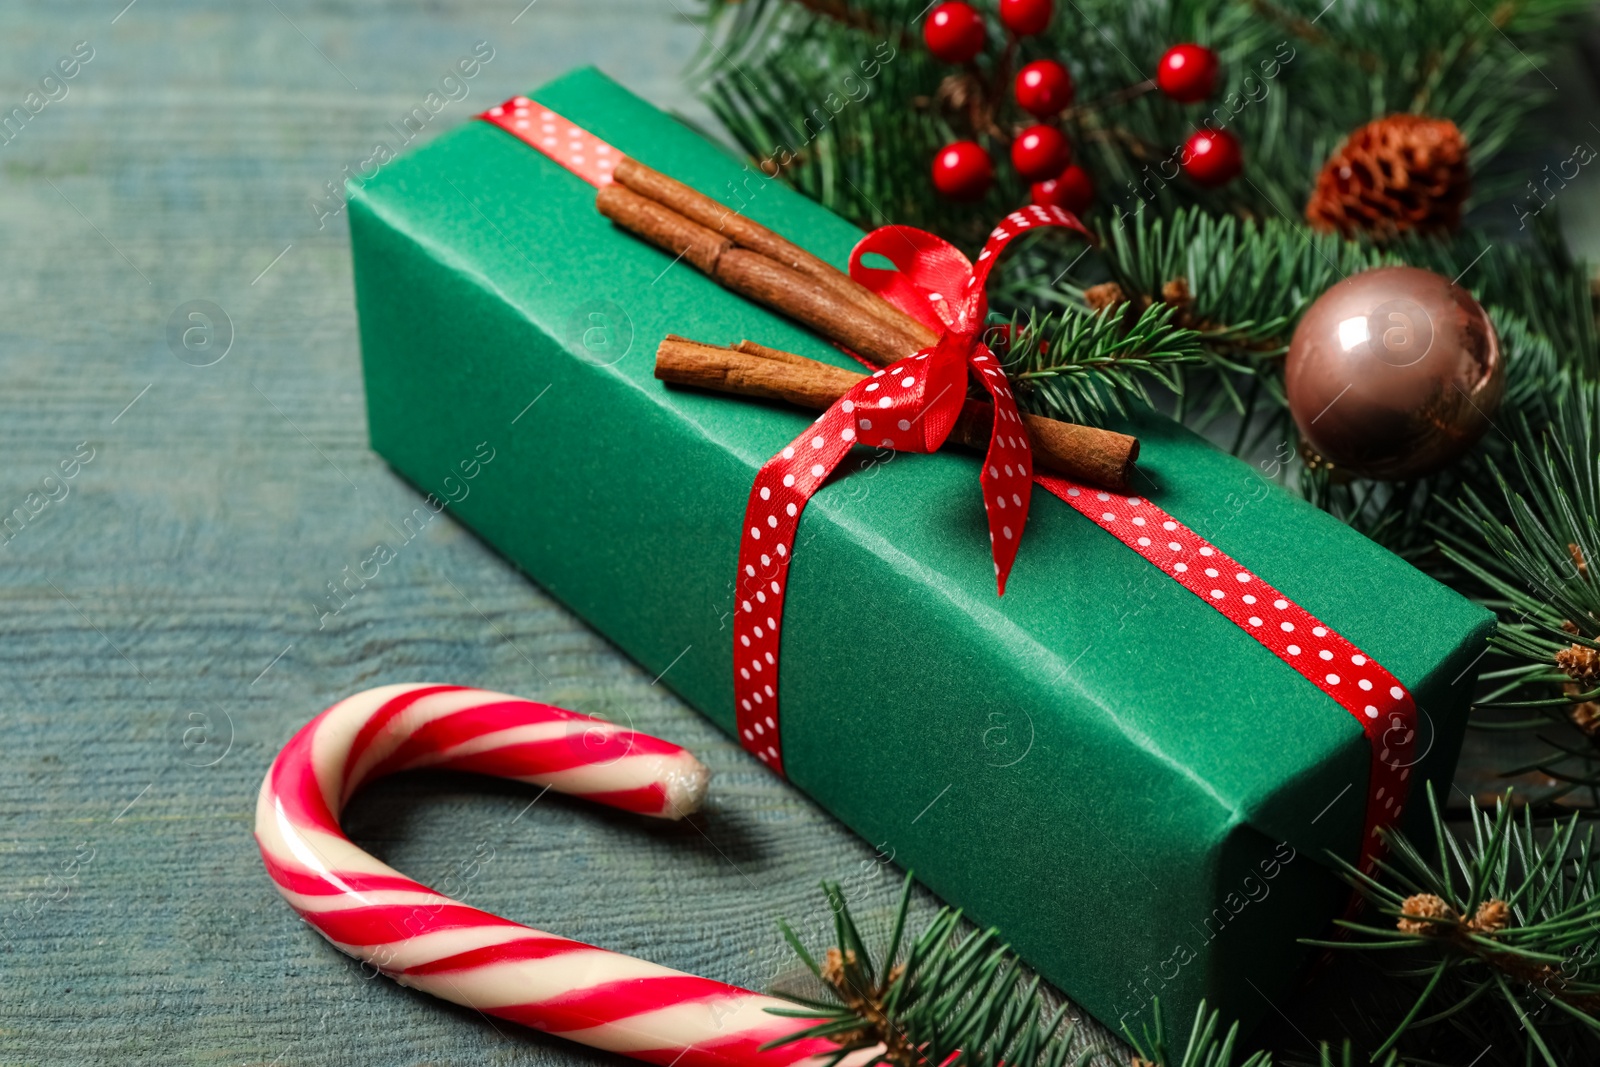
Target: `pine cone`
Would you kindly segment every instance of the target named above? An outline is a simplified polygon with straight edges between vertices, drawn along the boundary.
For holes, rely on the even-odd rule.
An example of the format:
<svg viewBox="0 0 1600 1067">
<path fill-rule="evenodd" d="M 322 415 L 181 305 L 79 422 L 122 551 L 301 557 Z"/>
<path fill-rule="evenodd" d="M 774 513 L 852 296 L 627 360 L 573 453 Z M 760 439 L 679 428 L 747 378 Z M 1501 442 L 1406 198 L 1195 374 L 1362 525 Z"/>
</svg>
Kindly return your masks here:
<svg viewBox="0 0 1600 1067">
<path fill-rule="evenodd" d="M 1458 228 L 1462 205 L 1471 187 L 1466 142 L 1452 121 L 1398 113 L 1369 123 L 1355 130 L 1323 166 L 1305 213 L 1313 228 L 1354 236 L 1391 237 L 1405 233 L 1439 234 Z"/>
<path fill-rule="evenodd" d="M 1556 665 L 1570 677 L 1580 688 L 1579 692 L 1593 689 L 1600 681 L 1600 651 L 1588 646 L 1575 643 L 1568 648 L 1556 652 L 1554 657 Z"/>
<path fill-rule="evenodd" d="M 1417 894 L 1406 899 L 1402 905 L 1401 916 L 1396 925 L 1401 932 L 1414 935 L 1435 936 L 1449 932 L 1448 925 L 1459 921 L 1459 915 L 1445 900 L 1433 894 Z"/>
</svg>

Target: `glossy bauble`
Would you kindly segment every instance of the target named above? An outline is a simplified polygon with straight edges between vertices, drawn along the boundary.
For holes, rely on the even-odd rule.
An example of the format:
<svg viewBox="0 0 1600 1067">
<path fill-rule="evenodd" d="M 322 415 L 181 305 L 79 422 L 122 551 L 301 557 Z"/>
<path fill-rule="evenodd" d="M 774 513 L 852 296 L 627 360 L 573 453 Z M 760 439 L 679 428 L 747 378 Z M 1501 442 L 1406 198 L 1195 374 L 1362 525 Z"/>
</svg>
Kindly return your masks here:
<svg viewBox="0 0 1600 1067">
<path fill-rule="evenodd" d="M 993 164 L 987 152 L 974 141 L 957 141 L 939 150 L 933 162 L 932 175 L 934 185 L 941 194 L 951 199 L 964 201 L 979 199 L 988 191 L 993 179 Z"/>
<path fill-rule="evenodd" d="M 1468 292 L 1440 275 L 1413 267 L 1382 267 L 1362 272 L 1332 286 L 1311 305 L 1294 333 L 1285 366 L 1285 383 L 1292 416 L 1304 439 L 1323 463 L 1357 476 L 1399 481 L 1436 472 L 1460 457 L 1484 435 L 1499 405 L 1504 387 L 1504 369 L 1496 334 L 1487 314 Z"/>
<path fill-rule="evenodd" d="M 1046 59 L 1030 63 L 1022 68 L 1014 82 L 1014 93 L 1019 106 L 1031 115 L 1043 119 L 1052 117 L 1071 105 L 1074 98 L 1075 88 L 1069 71 L 1062 63 Z"/>
<path fill-rule="evenodd" d="M 1064 135 L 1056 128 L 1046 125 L 1034 125 L 1022 131 L 1011 146 L 1011 160 L 1018 174 L 1029 182 L 1043 181 L 1058 175 L 1071 160 L 1071 147 Z"/>
<path fill-rule="evenodd" d="M 1075 164 L 1067 167 L 1055 178 L 1033 184 L 1031 188 L 1032 203 L 1042 206 L 1055 206 L 1075 214 L 1081 214 L 1093 203 L 1095 188 L 1092 179 L 1083 167 Z"/>
<path fill-rule="evenodd" d="M 1173 46 L 1163 55 L 1158 63 L 1156 81 L 1160 90 L 1171 99 L 1183 103 L 1195 103 L 1209 98 L 1215 90 L 1220 67 L 1215 53 L 1201 45 L 1186 43 Z"/>
<path fill-rule="evenodd" d="M 1190 137 L 1184 148 L 1181 160 L 1182 171 L 1195 183 L 1207 187 L 1221 186 L 1232 180 L 1243 170 L 1242 150 L 1236 137 L 1226 130 L 1201 130 Z"/>
<path fill-rule="evenodd" d="M 953 0 L 935 8 L 924 22 L 923 38 L 930 52 L 937 58 L 948 63 L 958 64 L 968 62 L 984 48 L 986 33 L 982 18 L 969 4 Z"/>
</svg>

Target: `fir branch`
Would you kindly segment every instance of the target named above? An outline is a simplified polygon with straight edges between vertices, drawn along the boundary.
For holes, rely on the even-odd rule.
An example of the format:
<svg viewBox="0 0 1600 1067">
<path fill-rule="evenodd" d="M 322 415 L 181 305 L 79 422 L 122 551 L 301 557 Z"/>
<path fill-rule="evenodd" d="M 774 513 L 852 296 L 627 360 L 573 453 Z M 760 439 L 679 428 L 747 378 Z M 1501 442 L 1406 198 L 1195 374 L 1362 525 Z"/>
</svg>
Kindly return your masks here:
<svg viewBox="0 0 1600 1067">
<path fill-rule="evenodd" d="M 817 957 L 784 921 L 779 927 L 804 966 L 822 984 L 826 999 L 789 997 L 798 1007 L 769 1009 L 773 1014 L 812 1021 L 812 1025 L 762 1047 L 767 1050 L 810 1038 L 827 1038 L 838 1050 L 818 1059 L 832 1067 L 858 1051 L 871 1053 L 860 1067 L 1121 1067 L 1129 1062 L 1110 1048 L 1092 1045 L 1081 1049 L 1064 1003 L 1051 1007 L 1059 998 L 1036 977 L 1029 979 L 994 928 L 978 932 L 963 929 L 962 912 L 941 908 L 919 936 L 906 932 L 912 877 L 908 872 L 887 947 L 876 956 L 863 938 L 839 886 L 824 882 L 823 889 L 834 920 L 835 945 Z M 1219 1015 L 1202 1002 L 1181 1051 L 1167 1033 L 1159 999 L 1153 1003 L 1153 1026 L 1144 1027 L 1140 1035 L 1126 1034 L 1134 1052 L 1132 1067 L 1273 1067 L 1271 1054 L 1261 1051 L 1242 1053 L 1238 1023 L 1224 1029 Z M 1356 1067 L 1348 1041 L 1338 1056 L 1327 1044 L 1320 1048 L 1319 1067 Z M 1381 1067 L 1400 1067 L 1390 1055 L 1372 1062 Z"/>
<path fill-rule="evenodd" d="M 1030 315 L 1025 325 L 1012 324 L 1012 338 L 1004 363 L 1021 405 L 1029 411 L 1079 423 L 1097 422 L 1108 413 L 1127 414 L 1127 397 L 1150 404 L 1146 378 L 1174 391 L 1179 387 L 1171 368 L 1206 358 L 1195 331 L 1174 324 L 1177 308 L 1163 304 L 1150 305 L 1136 315 L 1125 302 L 1094 312 L 1071 311 Z"/>
<path fill-rule="evenodd" d="M 1139 1036 L 1127 1032 L 1128 1039 L 1135 1051 L 1134 1067 L 1234 1067 L 1239 1028 L 1237 1022 L 1223 1032 L 1219 1014 L 1209 1010 L 1203 1001 L 1199 1007 L 1183 1051 L 1179 1053 L 1170 1045 L 1159 1000 L 1152 1007 L 1153 1025 L 1145 1027 Z M 1271 1056 L 1264 1052 L 1254 1052 L 1238 1063 L 1236 1067 L 1271 1067 Z"/>
<path fill-rule="evenodd" d="M 823 885 L 834 920 L 836 944 L 818 961 L 785 922 L 779 926 L 803 963 L 828 991 L 829 999 L 793 1009 L 770 1009 L 776 1014 L 815 1021 L 812 1025 L 763 1048 L 771 1048 L 814 1037 L 827 1037 L 839 1046 L 826 1062 L 836 1064 L 855 1051 L 877 1049 L 866 1066 L 915 1067 L 1086 1067 L 1101 1050 L 1074 1051 L 1075 1026 L 1068 1021 L 1066 1005 L 1050 1010 L 1039 978 L 1028 979 L 996 930 L 963 932 L 961 912 L 942 908 L 920 935 L 907 937 L 905 930 L 913 876 L 908 872 L 889 944 L 877 958 L 865 943 L 837 884 Z"/>
<path fill-rule="evenodd" d="M 1542 666 L 1548 673 L 1540 681 L 1563 681 L 1554 656 L 1576 642 L 1593 649 L 1600 638 L 1600 575 L 1590 574 L 1589 562 L 1600 549 L 1600 383 L 1584 383 L 1556 396 L 1552 421 L 1540 426 L 1523 419 L 1513 457 L 1514 483 L 1495 468 L 1501 499 L 1492 505 L 1470 488 L 1451 510 L 1464 524 L 1475 524 L 1482 534 L 1479 543 L 1463 538 L 1450 526 L 1439 528 L 1448 556 L 1488 587 L 1507 610 L 1498 640 L 1504 652 Z"/>
<path fill-rule="evenodd" d="M 1600 382 L 1583 381 L 1554 390 L 1545 420 L 1522 415 L 1513 455 L 1505 468 L 1490 463 L 1497 491 L 1490 495 L 1464 485 L 1460 500 L 1445 502 L 1448 522 L 1435 525 L 1443 554 L 1484 590 L 1478 599 L 1496 611 L 1499 623 L 1491 645 L 1497 656 L 1478 701 L 1479 708 L 1520 709 L 1528 713 L 1510 723 L 1537 728 L 1573 727 L 1543 736 L 1550 753 L 1535 765 L 1560 783 L 1544 800 L 1558 800 L 1581 787 L 1600 795 L 1600 659 L 1600 576 L 1589 565 L 1600 550 Z"/>
<path fill-rule="evenodd" d="M 1160 1002 L 1157 998 L 1152 1005 L 1153 1025 L 1146 1025 L 1137 1037 L 1130 1032 L 1126 1035 L 1135 1052 L 1132 1067 L 1272 1067 L 1273 1057 L 1266 1051 L 1254 1051 L 1237 1060 L 1240 1029 L 1236 1023 L 1223 1031 L 1219 1013 L 1210 1010 L 1202 1000 L 1181 1054 L 1169 1041 Z M 1327 1042 L 1319 1045 L 1316 1067 L 1357 1067 L 1356 1052 L 1350 1041 L 1345 1041 L 1338 1053 Z M 1369 1067 L 1400 1067 L 1400 1058 L 1392 1052 L 1381 1057 L 1365 1060 Z"/>
<path fill-rule="evenodd" d="M 1437 514 L 1440 485 L 1455 486 L 1458 480 L 1448 475 L 1392 483 L 1363 479 L 1346 479 L 1324 467 L 1300 469 L 1294 486 L 1305 499 L 1394 553 L 1438 576 L 1441 572 L 1436 557 L 1435 529 L 1429 526 L 1428 517 Z"/>
<path fill-rule="evenodd" d="M 1311 235 L 1299 224 L 1273 219 L 1259 223 L 1187 209 L 1162 218 L 1146 212 L 1098 226 L 1109 275 L 1129 294 L 1150 301 L 1163 299 L 1171 286 L 1180 279 L 1186 290 L 1185 321 L 1198 329 L 1209 347 L 1259 358 L 1286 353 L 1292 328 L 1306 308 L 1333 283 L 1358 271 L 1396 260 L 1366 246 L 1331 235 Z"/>
<path fill-rule="evenodd" d="M 1388 835 L 1393 857 L 1380 865 L 1380 877 L 1370 877 L 1336 856 L 1346 878 L 1388 924 L 1340 921 L 1352 936 L 1344 940 L 1309 943 L 1335 949 L 1376 953 L 1397 963 L 1388 972 L 1409 993 L 1410 1006 L 1378 1050 L 1379 1055 L 1395 1049 L 1433 1061 L 1444 1049 L 1476 1056 L 1489 1039 L 1486 1063 L 1542 1063 L 1550 1067 L 1593 1061 L 1600 1052 L 1600 856 L 1595 852 L 1592 828 L 1580 835 L 1577 817 L 1538 828 L 1526 808 L 1517 818 L 1509 801 L 1498 802 L 1493 813 L 1472 806 L 1470 837 L 1461 842 L 1446 827 L 1431 789 L 1428 796 L 1433 842 L 1424 850 L 1399 833 Z"/>
</svg>

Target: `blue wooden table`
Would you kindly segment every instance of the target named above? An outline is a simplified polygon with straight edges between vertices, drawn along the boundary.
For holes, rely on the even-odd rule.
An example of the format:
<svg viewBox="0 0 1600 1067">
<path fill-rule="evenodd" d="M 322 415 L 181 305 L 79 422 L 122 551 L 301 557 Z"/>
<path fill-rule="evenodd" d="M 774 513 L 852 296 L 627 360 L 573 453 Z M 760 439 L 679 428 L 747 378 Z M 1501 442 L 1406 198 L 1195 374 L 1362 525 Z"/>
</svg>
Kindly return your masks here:
<svg viewBox="0 0 1600 1067">
<path fill-rule="evenodd" d="M 346 822 L 356 840 L 423 882 L 463 884 L 472 904 L 675 967 L 760 988 L 795 970 L 773 922 L 787 914 L 822 939 L 819 879 L 839 880 L 880 921 L 898 892 L 898 874 L 844 828 L 784 785 L 456 524 L 436 521 L 335 617 L 321 618 L 329 582 L 339 582 L 419 500 L 367 447 L 346 222 L 328 192 L 481 41 L 494 51 L 480 73 L 429 122 L 424 138 L 578 63 L 596 63 L 642 94 L 704 120 L 680 76 L 703 39 L 672 5 L 641 0 L 367 3 L 28 0 L 0 6 L 0 108 L 13 111 L 0 144 L 0 226 L 8 263 L 0 300 L 0 481 L 0 640 L 7 750 L 0 764 L 0 1063 L 322 1064 L 541 1063 L 608 1059 L 366 977 L 293 917 L 265 877 L 249 831 L 260 777 L 291 731 L 341 696 L 380 683 L 429 679 L 501 689 L 631 722 L 692 748 L 716 772 L 709 813 L 698 825 L 650 826 L 548 796 L 518 820 L 532 792 L 461 777 L 423 777 L 370 790 L 355 802 Z"/>
</svg>

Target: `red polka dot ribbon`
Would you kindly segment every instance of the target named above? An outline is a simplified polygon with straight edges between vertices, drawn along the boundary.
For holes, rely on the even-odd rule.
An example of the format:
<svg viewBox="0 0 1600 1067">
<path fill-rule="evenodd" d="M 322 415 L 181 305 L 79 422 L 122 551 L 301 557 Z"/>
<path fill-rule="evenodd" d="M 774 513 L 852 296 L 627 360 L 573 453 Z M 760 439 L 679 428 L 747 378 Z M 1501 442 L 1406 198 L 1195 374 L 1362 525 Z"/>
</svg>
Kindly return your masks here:
<svg viewBox="0 0 1600 1067">
<path fill-rule="evenodd" d="M 1115 494 L 1041 474 L 1035 481 L 1123 543 L 1234 623 L 1348 711 L 1362 727 L 1372 752 L 1360 863 L 1369 874 L 1383 853 L 1380 830 L 1393 826 L 1402 814 L 1415 757 L 1416 707 L 1411 695 L 1392 674 L 1331 628 L 1146 498 Z"/>
<path fill-rule="evenodd" d="M 524 96 L 517 96 L 482 113 L 478 117 L 502 129 L 528 144 L 592 185 L 601 187 L 613 181 L 613 171 L 623 157 L 616 149 L 576 124 Z"/>
<path fill-rule="evenodd" d="M 975 264 L 941 238 L 910 227 L 887 226 L 867 234 L 851 253 L 850 276 L 942 335 L 936 344 L 865 378 L 760 469 L 750 495 L 740 539 L 734 637 L 734 683 L 738 734 L 744 747 L 780 775 L 784 770 L 777 701 L 780 630 L 787 573 L 800 516 L 807 502 L 857 443 L 913 452 L 934 452 L 950 433 L 965 401 L 969 377 L 981 384 L 992 400 L 996 422 L 980 475 L 998 587 L 1002 595 L 1026 522 L 1033 482 L 1061 499 L 1207 603 L 1333 699 L 1361 724 L 1372 755 L 1359 866 L 1369 872 L 1384 853 L 1380 831 L 1396 824 L 1406 803 L 1416 742 L 1416 703 L 1402 684 L 1358 647 L 1144 497 L 1114 494 L 1054 477 L 1034 476 L 1027 434 L 999 361 L 979 340 L 987 309 L 984 284 L 997 256 L 1015 237 L 1036 227 L 1064 227 L 1089 235 L 1074 216 L 1057 208 L 1030 207 L 1011 214 L 994 230 Z M 480 115 L 597 187 L 610 183 L 620 152 L 527 97 L 517 97 Z M 890 260 L 895 270 L 869 267 L 862 258 L 874 254 Z"/>
<path fill-rule="evenodd" d="M 903 226 L 882 227 L 866 235 L 851 252 L 850 275 L 942 335 L 935 344 L 864 378 L 758 472 L 748 501 L 739 552 L 734 633 L 734 689 L 738 734 L 744 746 L 775 771 L 783 773 L 776 694 L 783 599 L 794 537 L 806 503 L 857 443 L 910 452 L 933 452 L 942 445 L 963 409 L 969 376 L 989 393 L 996 417 L 980 478 L 998 587 L 1002 594 L 1026 524 L 1032 478 L 1031 447 L 1002 368 L 979 337 L 988 310 L 984 283 L 998 255 L 1017 237 L 1035 227 L 1064 227 L 1089 235 L 1079 221 L 1059 208 L 1030 207 L 1009 216 L 993 231 L 974 265 L 956 248 L 930 233 Z M 889 260 L 896 270 L 867 267 L 862 257 L 876 254 Z"/>
</svg>

